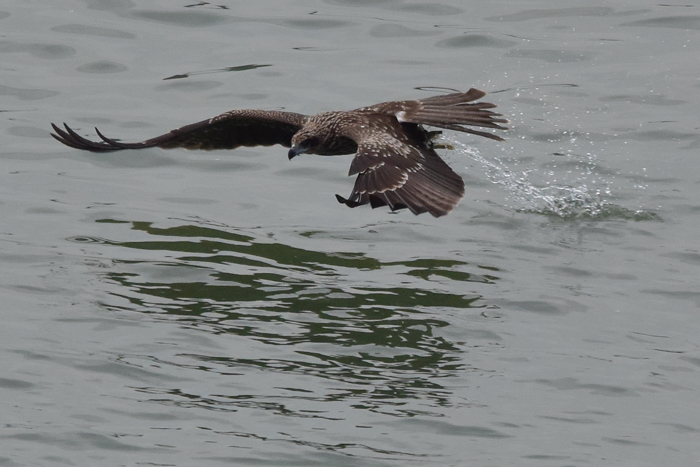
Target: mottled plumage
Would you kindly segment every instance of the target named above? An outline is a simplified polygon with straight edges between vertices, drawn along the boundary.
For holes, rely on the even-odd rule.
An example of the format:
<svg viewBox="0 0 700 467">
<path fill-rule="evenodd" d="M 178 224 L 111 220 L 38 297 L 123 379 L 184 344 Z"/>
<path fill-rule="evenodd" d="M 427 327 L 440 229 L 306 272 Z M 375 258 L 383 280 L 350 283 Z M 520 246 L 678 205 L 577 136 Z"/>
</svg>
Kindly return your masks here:
<svg viewBox="0 0 700 467">
<path fill-rule="evenodd" d="M 277 144 L 290 148 L 288 155 L 289 159 L 303 153 L 322 155 L 355 154 L 348 173 L 357 177 L 352 193 L 346 198 L 336 195 L 338 201 L 350 207 L 369 204 L 374 208 L 386 205 L 392 210 L 408 208 L 415 214 L 428 212 L 437 217 L 445 215 L 453 209 L 464 195 L 464 181 L 434 152 L 433 139 L 440 132 L 427 132 L 423 125 L 469 133 L 501 141 L 499 136 L 463 126 L 504 129 L 500 124 L 508 122 L 490 110 L 495 104 L 474 101 L 484 96 L 484 92 L 472 88 L 467 93 L 456 93 L 409 101 L 392 101 L 348 111 L 326 112 L 311 116 L 288 112 L 255 110 L 234 110 L 206 120 L 179 128 L 160 136 L 137 143 L 125 143 L 106 137 L 96 130 L 102 141 L 95 142 L 81 136 L 64 124 L 65 130 L 53 124 L 54 138 L 69 147 L 96 152 L 155 147 L 213 150 L 218 149 L 232 149 L 242 146 L 269 146 Z"/>
</svg>

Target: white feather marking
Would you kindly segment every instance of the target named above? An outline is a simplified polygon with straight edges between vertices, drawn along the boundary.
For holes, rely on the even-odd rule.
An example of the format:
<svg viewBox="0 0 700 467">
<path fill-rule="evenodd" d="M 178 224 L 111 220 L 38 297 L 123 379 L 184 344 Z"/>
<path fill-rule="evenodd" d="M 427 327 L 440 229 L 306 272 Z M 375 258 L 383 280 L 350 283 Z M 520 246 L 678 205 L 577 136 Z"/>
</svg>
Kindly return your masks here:
<svg viewBox="0 0 700 467">
<path fill-rule="evenodd" d="M 395 114 L 396 117 L 399 122 L 405 122 L 406 111 L 400 111 Z"/>
</svg>

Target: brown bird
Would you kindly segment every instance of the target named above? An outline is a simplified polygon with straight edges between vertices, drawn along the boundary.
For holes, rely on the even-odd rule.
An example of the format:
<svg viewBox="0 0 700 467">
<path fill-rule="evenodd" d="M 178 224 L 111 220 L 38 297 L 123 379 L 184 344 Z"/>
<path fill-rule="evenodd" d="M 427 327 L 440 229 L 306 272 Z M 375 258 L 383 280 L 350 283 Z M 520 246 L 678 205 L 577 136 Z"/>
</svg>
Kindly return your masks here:
<svg viewBox="0 0 700 467">
<path fill-rule="evenodd" d="M 53 124 L 54 138 L 69 147 L 96 152 L 155 147 L 211 150 L 236 148 L 240 146 L 269 146 L 277 144 L 290 148 L 288 155 L 289 159 L 303 153 L 322 155 L 355 154 L 348 175 L 358 175 L 352 192 L 347 199 L 336 195 L 339 202 L 351 207 L 368 204 L 374 208 L 387 205 L 392 211 L 408 207 L 415 215 L 427 212 L 436 217 L 448 214 L 464 196 L 464 181 L 436 154 L 434 140 L 441 132 L 424 130 L 424 125 L 474 134 L 499 141 L 504 139 L 491 133 L 468 128 L 462 125 L 495 129 L 506 129 L 498 123 L 508 123 L 500 114 L 487 110 L 497 106 L 484 102 L 470 103 L 484 96 L 483 91 L 472 88 L 468 92 L 442 95 L 419 100 L 386 102 L 349 111 L 326 112 L 311 116 L 291 112 L 254 110 L 234 110 L 206 120 L 179 128 L 160 136 L 137 143 L 126 143 L 106 137 L 95 128 L 102 141 L 95 142 L 82 137 L 64 123 L 65 130 Z"/>
</svg>

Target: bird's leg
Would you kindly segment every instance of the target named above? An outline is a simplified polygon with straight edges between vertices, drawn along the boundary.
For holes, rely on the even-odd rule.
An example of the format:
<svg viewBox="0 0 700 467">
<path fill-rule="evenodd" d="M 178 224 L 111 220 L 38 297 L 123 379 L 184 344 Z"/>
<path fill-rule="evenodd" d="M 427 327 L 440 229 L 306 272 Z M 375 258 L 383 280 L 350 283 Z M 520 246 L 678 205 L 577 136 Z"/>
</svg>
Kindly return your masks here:
<svg viewBox="0 0 700 467">
<path fill-rule="evenodd" d="M 441 149 L 454 150 L 455 148 L 452 144 L 446 143 L 433 143 L 433 149 Z"/>
<path fill-rule="evenodd" d="M 454 146 L 448 143 L 444 142 L 439 142 L 435 141 L 442 135 L 442 131 L 431 131 L 427 132 L 427 136 L 433 149 L 441 149 L 454 150 Z"/>
</svg>

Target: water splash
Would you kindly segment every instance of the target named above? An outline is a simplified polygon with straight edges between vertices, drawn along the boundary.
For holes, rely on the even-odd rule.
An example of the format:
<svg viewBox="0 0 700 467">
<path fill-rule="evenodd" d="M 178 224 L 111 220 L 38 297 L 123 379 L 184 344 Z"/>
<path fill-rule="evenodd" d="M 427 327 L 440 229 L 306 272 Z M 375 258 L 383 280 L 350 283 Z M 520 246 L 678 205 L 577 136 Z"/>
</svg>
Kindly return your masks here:
<svg viewBox="0 0 700 467">
<path fill-rule="evenodd" d="M 508 199 L 514 204 L 508 207 L 516 210 L 556 216 L 564 218 L 593 217 L 615 217 L 638 218 L 637 213 L 615 206 L 607 200 L 611 197 L 610 183 L 596 176 L 594 172 L 595 165 L 593 159 L 581 163 L 581 170 L 573 175 L 575 179 L 561 183 L 545 181 L 543 186 L 537 186 L 530 179 L 531 170 L 513 171 L 502 161 L 497 158 L 492 161 L 485 159 L 476 149 L 451 139 L 446 142 L 460 154 L 464 154 L 480 164 L 485 170 L 489 180 L 504 187 L 508 194 Z M 552 171 L 546 176 L 555 176 Z"/>
</svg>

